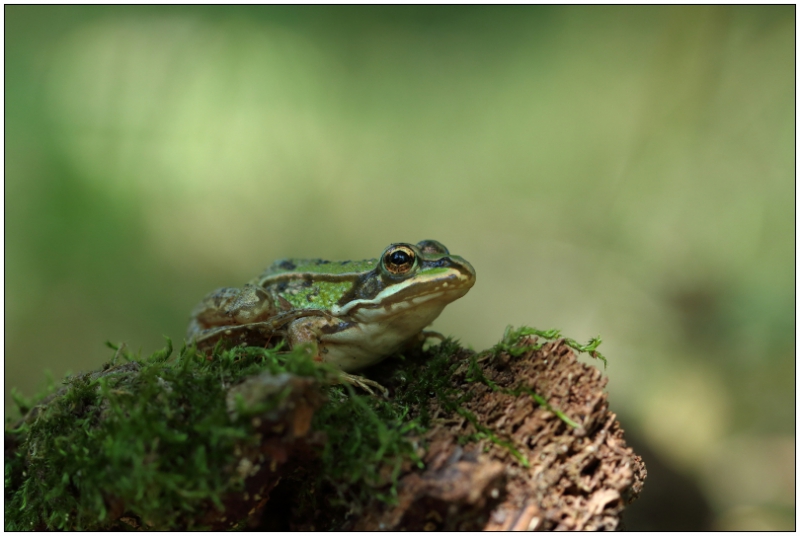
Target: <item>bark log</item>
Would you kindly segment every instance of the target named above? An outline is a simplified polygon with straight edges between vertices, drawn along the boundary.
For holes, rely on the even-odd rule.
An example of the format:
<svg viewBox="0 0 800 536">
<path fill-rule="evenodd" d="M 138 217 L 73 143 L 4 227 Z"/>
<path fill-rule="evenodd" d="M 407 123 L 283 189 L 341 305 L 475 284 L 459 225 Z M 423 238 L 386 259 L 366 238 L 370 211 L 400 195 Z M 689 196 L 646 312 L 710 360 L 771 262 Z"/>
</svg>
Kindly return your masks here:
<svg viewBox="0 0 800 536">
<path fill-rule="evenodd" d="M 458 388 L 474 394 L 462 408 L 476 417 L 476 423 L 443 407 L 437 398 L 430 399 L 430 410 L 439 422 L 425 435 L 430 444 L 424 458 L 426 469 L 402 476 L 399 505 L 388 508 L 377 505 L 353 527 L 363 530 L 434 530 L 619 530 L 622 510 L 640 494 L 646 473 L 643 461 L 625 444 L 623 431 L 614 413 L 609 411 L 605 386 L 608 380 L 597 368 L 578 362 L 573 350 L 561 339 L 514 358 L 506 354 L 488 354 L 479 365 L 488 382 L 469 381 L 468 353 L 462 352 L 452 357 L 463 362 L 450 381 Z M 502 390 L 513 390 L 520 386 L 527 386 L 580 425 L 574 428 L 528 396 L 516 396 Z M 458 438 L 478 432 L 475 424 L 492 430 L 500 440 L 507 439 L 518 453 L 487 438 L 461 446 Z M 534 339 L 521 344 L 535 344 Z"/>
<path fill-rule="evenodd" d="M 314 425 L 314 414 L 328 404 L 320 378 L 262 372 L 225 388 L 225 400 L 231 421 L 244 420 L 256 439 L 235 447 L 231 461 L 212 469 L 244 484 L 224 492 L 216 502 L 204 499 L 192 508 L 195 518 L 172 520 L 172 527 L 241 528 L 331 530 L 618 530 L 623 509 L 640 494 L 647 473 L 641 458 L 625 445 L 623 429 L 610 410 L 604 388 L 608 379 L 597 368 L 578 362 L 571 345 L 562 339 L 543 343 L 534 337 L 517 340 L 514 351 L 499 349 L 478 354 L 452 345 L 453 351 L 445 357 L 449 376 L 424 399 L 408 408 L 408 420 L 426 415 L 426 428 L 407 434 L 421 463 L 405 462 L 383 472 L 382 482 L 370 482 L 370 488 L 388 490 L 395 481 L 395 499 L 386 501 L 387 494 L 358 495 L 348 492 L 348 481 L 319 485 L 320 454 L 329 439 L 323 428 Z M 421 352 L 401 363 L 387 361 L 368 373 L 390 390 L 390 401 L 400 399 L 426 371 L 428 355 Z M 145 517 L 133 514 L 135 506 L 106 493 L 107 517 L 90 528 L 164 529 Z M 139 365 L 131 363 L 86 375 L 87 381 L 116 374 L 132 375 L 125 385 L 135 386 Z M 6 504 L 28 476 L 23 467 L 13 467 L 6 482 Z M 6 433 L 6 467 L 22 444 L 31 445 L 24 435 Z M 25 417 L 28 424 L 64 396 L 64 390 L 47 398 Z M 43 511 L 40 523 L 29 528 L 51 528 Z M 256 413 L 240 411 L 263 405 Z"/>
</svg>

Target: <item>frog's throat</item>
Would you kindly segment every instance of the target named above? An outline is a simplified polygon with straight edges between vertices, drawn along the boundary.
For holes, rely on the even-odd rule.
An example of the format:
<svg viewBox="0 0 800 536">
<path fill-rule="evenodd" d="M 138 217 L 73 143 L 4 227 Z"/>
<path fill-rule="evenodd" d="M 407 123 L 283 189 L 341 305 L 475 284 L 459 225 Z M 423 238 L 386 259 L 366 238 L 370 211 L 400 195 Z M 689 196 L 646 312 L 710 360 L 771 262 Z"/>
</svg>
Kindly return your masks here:
<svg viewBox="0 0 800 536">
<path fill-rule="evenodd" d="M 419 291 L 420 282 L 412 280 L 387 287 L 371 299 L 358 299 L 350 301 L 343 306 L 335 305 L 331 308 L 331 314 L 337 317 L 352 316 L 357 309 L 365 308 L 369 309 L 382 308 L 388 312 L 394 310 L 386 316 L 393 314 L 399 314 L 410 308 L 435 299 L 440 299 L 446 303 L 453 301 L 464 295 L 474 283 L 474 278 L 465 273 L 454 273 L 453 276 L 440 280 L 437 284 L 433 284 L 424 292 Z M 393 307 L 402 304 L 403 306 Z"/>
</svg>

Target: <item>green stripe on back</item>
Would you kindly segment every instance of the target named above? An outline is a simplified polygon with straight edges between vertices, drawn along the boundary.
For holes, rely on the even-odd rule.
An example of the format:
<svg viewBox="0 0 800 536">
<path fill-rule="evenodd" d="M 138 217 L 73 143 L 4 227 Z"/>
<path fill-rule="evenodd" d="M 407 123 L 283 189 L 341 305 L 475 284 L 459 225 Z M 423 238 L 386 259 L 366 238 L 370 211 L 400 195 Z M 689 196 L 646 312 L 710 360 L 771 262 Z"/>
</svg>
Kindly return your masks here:
<svg viewBox="0 0 800 536">
<path fill-rule="evenodd" d="M 323 309 L 327 310 L 331 309 L 344 294 L 352 287 L 353 283 L 349 281 L 342 282 L 315 282 L 312 286 L 306 287 L 294 287 L 280 294 L 296 308 L 303 309 Z"/>
</svg>

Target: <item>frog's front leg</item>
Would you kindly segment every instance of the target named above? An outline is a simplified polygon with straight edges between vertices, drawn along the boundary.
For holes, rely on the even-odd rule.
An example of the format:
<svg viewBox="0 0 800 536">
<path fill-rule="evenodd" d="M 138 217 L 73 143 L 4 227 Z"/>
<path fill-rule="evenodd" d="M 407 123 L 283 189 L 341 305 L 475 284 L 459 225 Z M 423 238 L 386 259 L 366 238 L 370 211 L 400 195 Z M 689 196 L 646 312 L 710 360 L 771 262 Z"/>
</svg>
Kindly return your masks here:
<svg viewBox="0 0 800 536">
<path fill-rule="evenodd" d="M 325 333 L 335 332 L 349 324 L 335 317 L 327 316 L 323 318 L 302 318 L 292 322 L 288 325 L 287 336 L 291 346 L 304 343 L 311 344 L 314 349 L 313 359 L 318 362 L 328 362 L 326 355 L 329 351 L 327 346 L 334 343 L 329 340 L 325 341 L 323 337 Z M 371 388 L 379 390 L 384 396 L 388 395 L 388 389 L 376 382 L 361 376 L 350 374 L 341 369 L 338 380 L 366 390 L 371 395 L 375 394 Z"/>
</svg>

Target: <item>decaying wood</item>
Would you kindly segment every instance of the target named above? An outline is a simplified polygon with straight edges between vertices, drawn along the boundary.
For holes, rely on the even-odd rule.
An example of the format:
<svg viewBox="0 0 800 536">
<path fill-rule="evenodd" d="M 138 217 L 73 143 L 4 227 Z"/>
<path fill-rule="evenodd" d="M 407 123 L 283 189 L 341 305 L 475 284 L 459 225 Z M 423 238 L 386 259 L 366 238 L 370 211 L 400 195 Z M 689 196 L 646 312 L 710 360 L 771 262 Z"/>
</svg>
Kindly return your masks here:
<svg viewBox="0 0 800 536">
<path fill-rule="evenodd" d="M 625 506 L 639 496 L 646 473 L 642 460 L 625 444 L 623 430 L 608 406 L 607 395 L 603 390 L 608 380 L 598 369 L 578 362 L 572 349 L 560 340 L 516 358 L 500 355 L 480 363 L 484 375 L 500 389 L 527 386 L 581 426 L 573 429 L 547 409 L 536 404 L 530 397 L 505 394 L 481 382 L 467 381 L 467 363 L 458 369 L 452 380 L 459 389 L 470 390 L 474 396 L 463 406 L 501 438 L 508 438 L 529 463 L 527 468 L 506 448 L 484 439 L 475 444 L 458 445 L 458 437 L 478 431 L 466 418 L 448 413 L 434 397 L 430 400 L 432 414 L 438 415 L 438 422 L 427 435 L 430 446 L 425 457 L 426 469 L 402 477 L 399 504 L 391 509 L 376 505 L 375 510 L 356 523 L 354 528 L 365 530 L 614 530 L 620 528 L 620 516 Z"/>
</svg>

